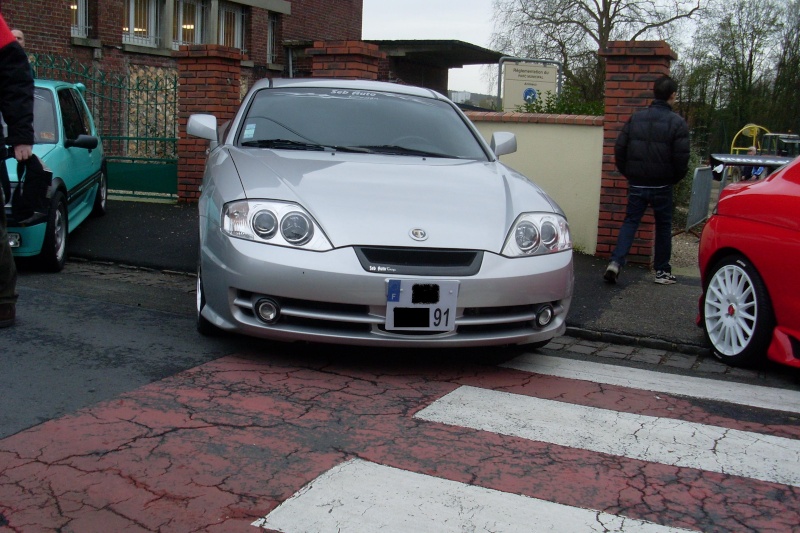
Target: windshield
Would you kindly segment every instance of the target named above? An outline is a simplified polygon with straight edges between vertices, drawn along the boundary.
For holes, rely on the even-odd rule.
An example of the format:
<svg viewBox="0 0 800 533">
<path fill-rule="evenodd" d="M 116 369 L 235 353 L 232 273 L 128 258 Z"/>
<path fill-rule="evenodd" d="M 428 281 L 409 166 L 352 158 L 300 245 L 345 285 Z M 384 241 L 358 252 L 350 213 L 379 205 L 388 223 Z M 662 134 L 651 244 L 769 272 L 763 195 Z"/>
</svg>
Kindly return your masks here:
<svg viewBox="0 0 800 533">
<path fill-rule="evenodd" d="M 58 140 L 57 120 L 56 120 L 54 100 L 51 92 L 42 88 L 36 87 L 34 94 L 34 144 L 55 144 Z M 0 125 L 3 137 L 7 137 L 7 125 L 0 115 Z"/>
<path fill-rule="evenodd" d="M 487 160 L 487 156 L 472 132 L 457 113 L 448 103 L 432 99 L 398 94 L 344 89 L 318 88 L 262 89 L 254 97 L 238 134 L 238 144 L 245 147 L 304 150 L 339 150 L 355 152 Z"/>
<path fill-rule="evenodd" d="M 36 88 L 34 96 L 34 138 L 36 144 L 53 144 L 58 141 L 57 120 L 56 121 L 55 107 L 52 93 L 46 89 Z"/>
</svg>

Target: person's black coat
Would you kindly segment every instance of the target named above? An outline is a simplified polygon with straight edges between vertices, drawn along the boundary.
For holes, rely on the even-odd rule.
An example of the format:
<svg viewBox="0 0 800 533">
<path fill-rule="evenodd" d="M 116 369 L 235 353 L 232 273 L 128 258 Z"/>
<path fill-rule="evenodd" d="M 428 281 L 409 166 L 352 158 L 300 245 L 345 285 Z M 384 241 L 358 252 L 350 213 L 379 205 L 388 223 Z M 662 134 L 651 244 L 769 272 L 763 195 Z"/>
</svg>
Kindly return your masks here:
<svg viewBox="0 0 800 533">
<path fill-rule="evenodd" d="M 690 150 L 688 125 L 680 116 L 672 111 L 671 106 L 664 100 L 655 100 L 648 108 L 633 114 L 623 127 L 615 143 L 615 160 L 617 168 L 628 180 L 630 185 L 639 186 L 667 186 L 678 182 L 687 174 Z"/>
<path fill-rule="evenodd" d="M 30 64 L 26 55 L 20 44 L 15 41 L 0 48 L 0 112 L 9 128 L 5 143 L 10 146 L 34 144 L 33 117 L 33 81 Z"/>
</svg>

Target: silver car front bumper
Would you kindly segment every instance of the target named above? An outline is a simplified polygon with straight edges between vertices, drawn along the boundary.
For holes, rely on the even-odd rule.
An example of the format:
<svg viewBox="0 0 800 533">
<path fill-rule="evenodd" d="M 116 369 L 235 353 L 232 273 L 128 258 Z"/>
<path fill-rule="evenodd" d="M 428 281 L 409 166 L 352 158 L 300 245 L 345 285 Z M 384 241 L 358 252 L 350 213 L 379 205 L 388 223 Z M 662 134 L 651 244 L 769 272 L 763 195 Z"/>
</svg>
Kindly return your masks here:
<svg viewBox="0 0 800 533">
<path fill-rule="evenodd" d="M 512 259 L 484 252 L 481 267 L 477 275 L 428 277 L 369 272 L 363 269 L 352 246 L 325 252 L 317 252 L 267 245 L 229 237 L 213 231 L 201 247 L 201 274 L 206 305 L 202 310 L 203 317 L 218 328 L 257 337 L 287 341 L 304 341 L 371 346 L 423 347 L 499 345 L 543 342 L 564 333 L 566 316 L 571 302 L 574 277 L 571 251 L 542 256 Z M 388 279 L 416 279 L 427 284 L 449 279 L 457 280 L 459 284 L 454 330 L 445 332 L 419 331 L 386 331 L 387 295 Z M 281 316 L 275 323 L 267 324 L 255 313 L 255 306 L 266 298 L 278 304 Z M 544 327 L 535 324 L 535 318 L 544 305 L 553 310 L 553 319 Z"/>
</svg>

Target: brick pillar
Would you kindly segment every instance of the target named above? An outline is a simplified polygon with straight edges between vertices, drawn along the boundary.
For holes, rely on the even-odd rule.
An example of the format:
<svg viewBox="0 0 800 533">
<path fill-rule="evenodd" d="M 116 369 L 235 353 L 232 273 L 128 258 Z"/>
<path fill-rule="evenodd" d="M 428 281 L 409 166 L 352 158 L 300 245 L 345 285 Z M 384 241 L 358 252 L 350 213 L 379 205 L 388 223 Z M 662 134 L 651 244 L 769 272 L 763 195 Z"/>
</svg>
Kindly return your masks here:
<svg viewBox="0 0 800 533">
<path fill-rule="evenodd" d="M 598 53 L 606 59 L 604 131 L 602 177 L 596 256 L 609 257 L 615 246 L 620 227 L 624 219 L 628 184 L 626 179 L 616 170 L 614 159 L 614 145 L 619 132 L 626 121 L 633 113 L 648 106 L 653 101 L 653 83 L 658 77 L 670 74 L 670 62 L 678 58 L 665 41 L 614 41 Z M 640 225 L 627 260 L 634 263 L 652 264 L 655 232 L 652 212 L 649 208 Z"/>
<path fill-rule="evenodd" d="M 312 57 L 312 77 L 377 80 L 380 61 L 385 58 L 385 53 L 381 52 L 377 45 L 359 41 L 335 41 L 323 42 L 319 41 L 314 43 L 314 47 L 306 50 L 306 54 Z"/>
<path fill-rule="evenodd" d="M 179 51 L 173 54 L 178 60 L 179 80 L 179 128 L 178 151 L 178 198 L 180 202 L 196 202 L 199 197 L 208 145 L 208 141 L 190 136 L 186 135 L 186 125 L 191 114 L 198 113 L 212 114 L 216 116 L 219 124 L 234 117 L 240 103 L 241 61 L 247 58 L 242 56 L 240 50 L 219 45 L 193 45 L 180 47 Z"/>
</svg>

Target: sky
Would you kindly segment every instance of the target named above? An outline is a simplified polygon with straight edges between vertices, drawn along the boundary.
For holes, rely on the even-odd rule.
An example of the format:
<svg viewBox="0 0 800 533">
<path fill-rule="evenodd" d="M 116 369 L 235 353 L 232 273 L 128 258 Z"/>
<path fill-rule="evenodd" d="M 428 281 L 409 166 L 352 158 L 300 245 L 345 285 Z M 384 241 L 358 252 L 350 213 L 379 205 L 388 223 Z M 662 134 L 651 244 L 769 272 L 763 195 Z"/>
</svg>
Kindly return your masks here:
<svg viewBox="0 0 800 533">
<path fill-rule="evenodd" d="M 452 0 L 363 0 L 363 15 L 362 38 L 366 40 L 392 39 L 397 40 L 429 39 L 458 40 L 482 47 L 492 49 L 489 45 L 492 29 L 492 0 L 460 0 L 456 3 Z M 485 77 L 486 68 L 479 65 L 472 65 L 449 71 L 449 89 L 484 94 L 495 94 L 497 90 Z"/>
</svg>

